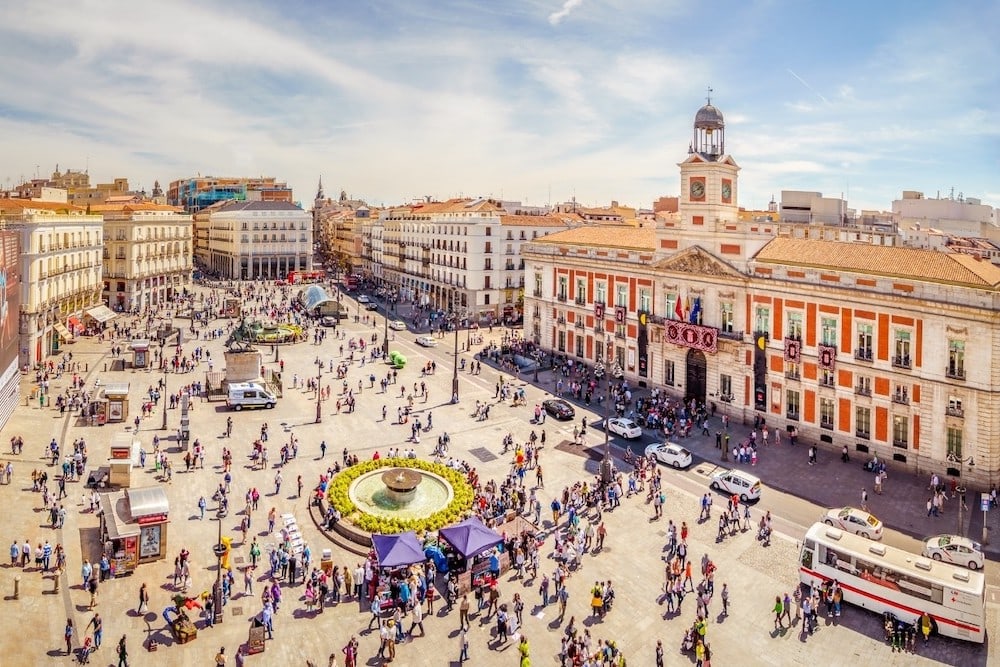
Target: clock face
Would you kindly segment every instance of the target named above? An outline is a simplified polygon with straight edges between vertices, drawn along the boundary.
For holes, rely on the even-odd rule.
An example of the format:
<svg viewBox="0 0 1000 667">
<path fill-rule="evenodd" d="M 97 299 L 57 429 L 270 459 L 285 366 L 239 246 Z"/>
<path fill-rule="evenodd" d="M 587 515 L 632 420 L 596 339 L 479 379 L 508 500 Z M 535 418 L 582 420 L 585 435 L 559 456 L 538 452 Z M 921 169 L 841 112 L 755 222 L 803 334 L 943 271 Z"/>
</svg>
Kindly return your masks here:
<svg viewBox="0 0 1000 667">
<path fill-rule="evenodd" d="M 704 196 L 705 190 L 704 183 L 700 181 L 692 181 L 690 187 L 690 194 L 693 199 L 699 199 Z"/>
<path fill-rule="evenodd" d="M 725 200 L 730 200 L 732 193 L 732 188 L 730 183 L 724 182 L 721 188 L 722 198 Z"/>
</svg>

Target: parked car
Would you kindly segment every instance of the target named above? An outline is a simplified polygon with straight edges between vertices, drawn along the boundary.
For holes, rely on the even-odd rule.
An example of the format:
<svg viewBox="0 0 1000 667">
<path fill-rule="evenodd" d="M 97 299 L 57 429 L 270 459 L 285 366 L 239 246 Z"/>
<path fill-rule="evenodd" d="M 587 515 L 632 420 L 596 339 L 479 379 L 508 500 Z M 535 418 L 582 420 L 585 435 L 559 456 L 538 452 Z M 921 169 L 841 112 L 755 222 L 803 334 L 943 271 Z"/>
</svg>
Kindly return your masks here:
<svg viewBox="0 0 1000 667">
<path fill-rule="evenodd" d="M 693 461 L 691 452 L 676 443 L 666 442 L 667 443 L 652 444 L 645 448 L 645 453 L 647 457 L 651 456 L 661 463 L 680 469 L 689 467 Z"/>
<path fill-rule="evenodd" d="M 945 534 L 932 537 L 926 541 L 922 554 L 926 557 L 975 570 L 982 569 L 984 562 L 984 557 L 981 544 L 962 536 Z"/>
<path fill-rule="evenodd" d="M 642 436 L 642 430 L 637 423 L 630 419 L 626 418 L 612 418 L 605 421 L 605 428 L 610 432 L 625 438 L 632 439 L 638 438 Z"/>
<path fill-rule="evenodd" d="M 378 304 L 372 301 L 369 301 L 365 303 L 364 304 L 365 309 L 370 311 L 374 310 L 378 310 L 379 307 Z"/>
<path fill-rule="evenodd" d="M 426 347 L 434 347 L 437 345 L 437 341 L 431 336 L 424 335 L 416 338 L 416 343 L 421 346 Z"/>
<path fill-rule="evenodd" d="M 542 406 L 546 413 L 558 420 L 570 420 L 574 418 L 575 414 L 574 408 L 564 400 L 560 399 L 550 399 L 543 402 Z"/>
<path fill-rule="evenodd" d="M 709 486 L 712 490 L 724 492 L 728 495 L 737 495 L 741 501 L 755 500 L 760 498 L 762 486 L 759 478 L 738 469 L 719 471 L 712 476 Z"/>
<path fill-rule="evenodd" d="M 332 316 L 323 316 L 320 321 L 321 325 L 329 327 L 333 327 L 337 325 L 338 322 L 336 317 Z"/>
<path fill-rule="evenodd" d="M 371 299 L 366 295 L 362 294 L 357 297 L 357 302 L 361 304 L 366 304 L 371 302 Z"/>
<path fill-rule="evenodd" d="M 407 328 L 406 323 L 400 320 L 393 320 L 388 323 L 388 328 L 394 330 L 406 330 Z"/>
<path fill-rule="evenodd" d="M 857 534 L 868 539 L 881 540 L 883 532 L 883 525 L 881 521 L 867 511 L 852 507 L 832 508 L 819 518 L 826 524 L 839 528 L 845 531 Z"/>
</svg>

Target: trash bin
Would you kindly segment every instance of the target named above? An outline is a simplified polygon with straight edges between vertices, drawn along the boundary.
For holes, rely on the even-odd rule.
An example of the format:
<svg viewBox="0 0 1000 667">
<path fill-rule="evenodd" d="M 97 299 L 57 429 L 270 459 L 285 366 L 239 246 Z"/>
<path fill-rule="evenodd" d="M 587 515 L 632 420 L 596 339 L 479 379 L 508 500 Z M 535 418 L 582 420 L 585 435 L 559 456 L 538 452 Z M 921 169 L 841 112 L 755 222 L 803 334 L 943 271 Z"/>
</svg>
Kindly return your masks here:
<svg viewBox="0 0 1000 667">
<path fill-rule="evenodd" d="M 333 564 L 332 553 L 332 549 L 325 549 L 322 551 L 320 564 L 321 568 L 328 576 L 332 576 Z"/>
</svg>

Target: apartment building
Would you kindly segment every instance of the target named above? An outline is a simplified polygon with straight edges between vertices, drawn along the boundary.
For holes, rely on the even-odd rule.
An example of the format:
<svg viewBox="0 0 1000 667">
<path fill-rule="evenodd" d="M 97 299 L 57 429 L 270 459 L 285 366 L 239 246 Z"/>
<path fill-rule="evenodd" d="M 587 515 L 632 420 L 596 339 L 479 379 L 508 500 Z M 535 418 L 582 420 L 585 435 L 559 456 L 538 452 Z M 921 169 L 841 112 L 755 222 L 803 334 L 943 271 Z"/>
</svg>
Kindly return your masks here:
<svg viewBox="0 0 1000 667">
<path fill-rule="evenodd" d="M 103 277 L 103 301 L 115 312 L 140 312 L 171 299 L 174 294 L 190 286 L 193 263 L 193 221 L 191 215 L 176 207 L 145 202 L 132 202 L 125 204 L 109 203 L 91 206 L 91 212 L 102 214 L 104 222 L 104 247 L 102 255 Z"/>
<path fill-rule="evenodd" d="M 245 177 L 219 177 L 199 176 L 175 180 L 170 183 L 166 194 L 167 204 L 181 207 L 187 212 L 193 214 L 214 204 L 229 201 L 293 202 L 293 193 L 286 183 L 277 181 L 274 177 L 249 178 Z"/>
<path fill-rule="evenodd" d="M 101 305 L 103 228 L 103 216 L 86 213 L 86 209 L 68 204 L 5 198 L 0 200 L 0 221 L 5 228 L 17 231 L 21 250 L 20 269 L 19 360 L 19 366 L 31 366 L 60 351 L 66 341 L 84 330 L 84 313 Z"/>
<path fill-rule="evenodd" d="M 206 259 L 203 268 L 213 275 L 233 279 L 284 279 L 291 270 L 311 270 L 313 259 L 312 221 L 310 214 L 294 203 L 282 201 L 230 201 L 219 202 L 195 215 L 195 223 L 199 236 L 199 243 L 204 242 L 208 245 L 197 250 Z"/>
</svg>

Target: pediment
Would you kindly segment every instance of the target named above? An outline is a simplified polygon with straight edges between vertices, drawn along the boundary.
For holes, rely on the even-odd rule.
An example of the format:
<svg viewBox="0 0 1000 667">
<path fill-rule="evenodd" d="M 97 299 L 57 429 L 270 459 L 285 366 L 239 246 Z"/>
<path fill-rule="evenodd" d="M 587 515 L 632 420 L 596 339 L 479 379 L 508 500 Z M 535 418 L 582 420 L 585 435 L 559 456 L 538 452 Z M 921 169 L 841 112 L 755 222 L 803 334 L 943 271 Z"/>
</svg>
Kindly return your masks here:
<svg viewBox="0 0 1000 667">
<path fill-rule="evenodd" d="M 691 248 L 681 251 L 654 264 L 654 269 L 672 272 L 708 276 L 717 276 L 739 278 L 745 278 L 744 274 L 728 263 L 718 258 L 700 247 L 696 246 Z"/>
</svg>

